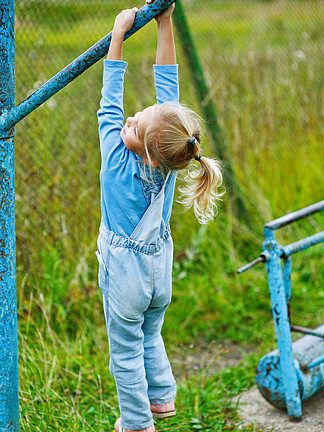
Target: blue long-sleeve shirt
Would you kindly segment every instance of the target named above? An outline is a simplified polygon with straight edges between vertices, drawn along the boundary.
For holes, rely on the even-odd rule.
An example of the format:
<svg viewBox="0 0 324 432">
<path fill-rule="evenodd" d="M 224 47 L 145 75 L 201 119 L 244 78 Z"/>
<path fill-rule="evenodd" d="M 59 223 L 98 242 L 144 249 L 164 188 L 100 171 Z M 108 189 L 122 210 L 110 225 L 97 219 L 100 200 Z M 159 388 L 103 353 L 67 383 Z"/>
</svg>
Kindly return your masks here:
<svg viewBox="0 0 324 432">
<path fill-rule="evenodd" d="M 140 172 L 144 165 L 141 157 L 126 148 L 120 136 L 120 132 L 123 126 L 124 117 L 123 106 L 123 90 L 124 76 L 127 65 L 125 61 L 104 60 L 104 67 L 102 97 L 98 114 L 101 161 L 100 181 L 101 185 L 101 210 L 103 222 L 108 229 L 122 236 L 129 237 L 137 225 L 151 201 L 163 184 L 163 176 L 155 169 L 154 183 L 143 180 Z M 155 84 L 157 93 L 157 103 L 171 102 L 179 103 L 178 65 L 154 65 Z M 162 215 L 167 227 L 171 214 L 175 183 L 177 173 L 173 172 L 169 178 Z"/>
</svg>

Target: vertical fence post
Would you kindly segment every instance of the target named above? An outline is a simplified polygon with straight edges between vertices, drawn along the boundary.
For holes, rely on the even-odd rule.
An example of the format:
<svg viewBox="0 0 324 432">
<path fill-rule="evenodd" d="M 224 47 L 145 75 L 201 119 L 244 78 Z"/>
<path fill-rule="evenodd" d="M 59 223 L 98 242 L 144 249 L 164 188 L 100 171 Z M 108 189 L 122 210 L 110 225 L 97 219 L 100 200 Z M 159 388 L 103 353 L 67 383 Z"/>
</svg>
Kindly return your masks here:
<svg viewBox="0 0 324 432">
<path fill-rule="evenodd" d="M 19 431 L 19 406 L 18 383 L 18 355 L 17 332 L 17 300 L 16 277 L 15 201 L 14 170 L 14 127 L 9 131 L 0 130 L 0 432 Z M 6 112 L 15 106 L 15 46 L 14 23 L 15 4 L 14 0 L 0 0 L 0 114 Z"/>
</svg>

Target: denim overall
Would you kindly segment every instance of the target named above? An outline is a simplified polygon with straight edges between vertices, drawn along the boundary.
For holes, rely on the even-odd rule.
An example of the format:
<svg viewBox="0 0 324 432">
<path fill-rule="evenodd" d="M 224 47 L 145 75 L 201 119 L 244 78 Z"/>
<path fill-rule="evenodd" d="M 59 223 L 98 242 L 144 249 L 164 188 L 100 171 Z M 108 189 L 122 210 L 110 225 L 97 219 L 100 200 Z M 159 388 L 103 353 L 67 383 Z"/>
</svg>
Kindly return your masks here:
<svg viewBox="0 0 324 432">
<path fill-rule="evenodd" d="M 169 229 L 165 225 L 162 215 L 165 192 L 169 173 L 160 191 L 155 194 L 152 188 L 151 203 L 133 232 L 128 238 L 120 236 L 110 231 L 101 223 L 98 240 L 99 286 L 102 291 L 110 352 L 110 371 L 116 382 L 119 405 L 121 413 L 121 424 L 125 429 L 146 429 L 154 422 L 149 404 L 162 404 L 172 401 L 176 394 L 176 385 L 162 339 L 161 332 L 165 312 L 171 300 L 172 278 L 173 244 Z"/>
</svg>

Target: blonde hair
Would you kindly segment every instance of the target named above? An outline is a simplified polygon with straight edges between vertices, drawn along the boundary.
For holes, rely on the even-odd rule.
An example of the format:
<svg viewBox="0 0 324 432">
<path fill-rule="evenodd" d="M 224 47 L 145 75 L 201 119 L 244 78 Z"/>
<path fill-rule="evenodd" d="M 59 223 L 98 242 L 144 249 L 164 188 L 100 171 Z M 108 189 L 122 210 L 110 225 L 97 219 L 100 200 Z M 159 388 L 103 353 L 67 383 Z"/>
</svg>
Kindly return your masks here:
<svg viewBox="0 0 324 432">
<path fill-rule="evenodd" d="M 218 192 L 223 180 L 219 161 L 203 156 L 199 159 L 200 169 L 194 164 L 190 165 L 194 157 L 199 155 L 201 139 L 200 117 L 192 110 L 182 105 L 177 105 L 170 103 L 164 103 L 153 107 L 153 120 L 146 130 L 144 141 L 145 153 L 149 166 L 157 166 L 165 174 L 169 171 L 177 171 L 188 168 L 188 172 L 185 178 L 185 185 L 179 189 L 181 196 L 180 202 L 188 209 L 192 207 L 199 222 L 203 224 L 213 219 L 217 212 L 217 202 L 225 192 Z M 196 140 L 191 140 L 192 136 Z"/>
</svg>

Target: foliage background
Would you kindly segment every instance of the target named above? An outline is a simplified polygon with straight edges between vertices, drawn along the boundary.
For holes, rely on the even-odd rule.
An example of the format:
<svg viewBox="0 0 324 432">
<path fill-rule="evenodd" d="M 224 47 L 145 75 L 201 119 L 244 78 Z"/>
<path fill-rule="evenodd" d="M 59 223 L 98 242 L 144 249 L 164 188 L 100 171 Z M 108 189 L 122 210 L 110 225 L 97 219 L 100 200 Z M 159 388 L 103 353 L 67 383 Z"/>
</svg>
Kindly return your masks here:
<svg viewBox="0 0 324 432">
<path fill-rule="evenodd" d="M 230 371 L 222 371 L 211 377 L 203 374 L 181 384 L 178 402 L 182 410 L 184 429 L 225 430 L 234 422 L 229 406 L 232 396 L 253 383 L 253 370 L 259 357 L 275 347 L 264 267 L 259 267 L 238 278 L 236 268 L 259 255 L 262 247 L 262 226 L 268 221 L 323 199 L 324 137 L 324 110 L 323 65 L 324 43 L 324 2 L 320 0 L 222 0 L 183 0 L 184 7 L 225 138 L 231 151 L 235 174 L 240 184 L 247 213 L 243 215 L 237 208 L 234 191 L 229 191 L 216 220 L 207 226 L 199 226 L 191 212 L 184 213 L 179 204 L 175 203 L 171 224 L 175 243 L 174 288 L 173 302 L 166 317 L 164 337 L 172 359 L 192 344 L 200 348 L 212 342 L 228 345 L 234 343 L 248 352 L 243 364 Z M 16 186 L 17 256 L 22 424 L 23 430 L 87 430 L 111 427 L 117 412 L 112 380 L 107 370 L 108 352 L 100 294 L 97 284 L 96 241 L 100 219 L 99 190 L 99 156 L 96 113 L 100 98 L 102 63 L 101 61 L 16 126 Z M 17 103 L 23 99 L 112 29 L 115 15 L 123 8 L 143 5 L 140 1 L 66 0 L 16 0 L 16 53 Z M 125 43 L 124 56 L 129 63 L 125 87 L 125 116 L 130 115 L 155 101 L 152 68 L 155 59 L 156 31 L 153 21 Z M 293 257 L 293 318 L 298 317 L 298 323 L 314 327 L 322 323 L 324 302 L 322 257 L 324 248 L 320 245 Z M 190 63 L 177 40 L 182 102 L 201 110 L 190 76 Z M 317 215 L 277 233 L 278 240 L 285 244 L 319 231 L 323 225 L 323 215 Z M 214 148 L 206 131 L 205 152 L 211 154 Z M 182 428 L 171 423 L 162 430 Z M 217 400 L 220 411 L 213 409 Z"/>
</svg>

